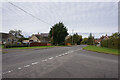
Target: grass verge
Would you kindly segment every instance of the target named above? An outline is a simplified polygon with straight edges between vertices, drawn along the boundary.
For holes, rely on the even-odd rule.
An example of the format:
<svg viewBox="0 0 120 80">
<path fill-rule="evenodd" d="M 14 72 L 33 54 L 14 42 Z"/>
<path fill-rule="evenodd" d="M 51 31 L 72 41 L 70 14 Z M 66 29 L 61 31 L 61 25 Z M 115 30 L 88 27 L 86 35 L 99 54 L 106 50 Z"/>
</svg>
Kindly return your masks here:
<svg viewBox="0 0 120 80">
<path fill-rule="evenodd" d="M 120 55 L 120 51 L 117 50 L 119 49 L 112 49 L 103 47 L 93 46 L 90 45 L 83 48 L 83 49 L 87 50 L 92 51 L 103 53 L 112 54 L 116 55 Z"/>
</svg>

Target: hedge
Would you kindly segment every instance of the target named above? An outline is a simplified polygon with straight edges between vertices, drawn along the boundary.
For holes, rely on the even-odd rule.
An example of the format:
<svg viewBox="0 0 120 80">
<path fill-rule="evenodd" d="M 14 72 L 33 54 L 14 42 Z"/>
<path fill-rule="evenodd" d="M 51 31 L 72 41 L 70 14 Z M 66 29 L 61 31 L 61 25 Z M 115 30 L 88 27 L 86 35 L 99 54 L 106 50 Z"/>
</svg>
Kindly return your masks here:
<svg viewBox="0 0 120 80">
<path fill-rule="evenodd" d="M 106 40 L 102 40 L 101 43 L 101 47 L 104 47 L 116 49 L 120 49 L 120 38 L 113 38 Z"/>
<path fill-rule="evenodd" d="M 4 45 L 4 48 L 8 48 L 19 47 L 28 47 L 30 45 L 26 44 L 8 44 Z"/>
</svg>

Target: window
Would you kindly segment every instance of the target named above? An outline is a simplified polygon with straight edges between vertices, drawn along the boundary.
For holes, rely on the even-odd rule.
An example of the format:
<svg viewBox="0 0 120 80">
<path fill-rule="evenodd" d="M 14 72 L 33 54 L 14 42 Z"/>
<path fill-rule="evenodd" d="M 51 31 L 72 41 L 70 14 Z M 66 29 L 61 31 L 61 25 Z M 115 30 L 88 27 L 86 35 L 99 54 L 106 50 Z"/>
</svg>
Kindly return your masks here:
<svg viewBox="0 0 120 80">
<path fill-rule="evenodd" d="M 4 42 L 5 42 L 4 38 L 3 41 Z"/>
<path fill-rule="evenodd" d="M 8 41 L 12 41 L 9 39 L 8 37 Z"/>
</svg>

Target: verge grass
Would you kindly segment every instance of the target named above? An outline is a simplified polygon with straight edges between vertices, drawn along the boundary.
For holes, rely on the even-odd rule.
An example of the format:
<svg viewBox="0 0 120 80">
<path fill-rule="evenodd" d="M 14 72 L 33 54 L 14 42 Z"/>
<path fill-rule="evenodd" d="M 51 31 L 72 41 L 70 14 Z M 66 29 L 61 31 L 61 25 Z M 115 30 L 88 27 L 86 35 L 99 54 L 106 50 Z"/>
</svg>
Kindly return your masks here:
<svg viewBox="0 0 120 80">
<path fill-rule="evenodd" d="M 102 47 L 94 46 L 89 45 L 89 46 L 84 47 L 83 49 L 87 50 L 92 51 L 103 53 L 112 54 L 116 55 L 120 55 L 120 51 L 117 50 L 119 49 L 114 49 Z"/>
</svg>

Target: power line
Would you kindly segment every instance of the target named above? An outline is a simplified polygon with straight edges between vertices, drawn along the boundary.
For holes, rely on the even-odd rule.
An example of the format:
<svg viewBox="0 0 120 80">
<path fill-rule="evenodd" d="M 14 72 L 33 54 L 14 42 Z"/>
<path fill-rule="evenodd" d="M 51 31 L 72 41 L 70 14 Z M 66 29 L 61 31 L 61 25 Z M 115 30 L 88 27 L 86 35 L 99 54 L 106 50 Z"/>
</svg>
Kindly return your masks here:
<svg viewBox="0 0 120 80">
<path fill-rule="evenodd" d="M 16 5 L 10 2 L 7 3 L 9 3 L 15 7 L 19 9 L 27 14 L 40 21 L 46 24 L 51 26 L 52 25 L 48 23 L 39 18 L 28 12 Z"/>
</svg>

